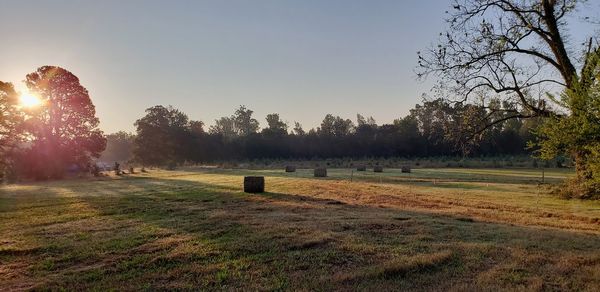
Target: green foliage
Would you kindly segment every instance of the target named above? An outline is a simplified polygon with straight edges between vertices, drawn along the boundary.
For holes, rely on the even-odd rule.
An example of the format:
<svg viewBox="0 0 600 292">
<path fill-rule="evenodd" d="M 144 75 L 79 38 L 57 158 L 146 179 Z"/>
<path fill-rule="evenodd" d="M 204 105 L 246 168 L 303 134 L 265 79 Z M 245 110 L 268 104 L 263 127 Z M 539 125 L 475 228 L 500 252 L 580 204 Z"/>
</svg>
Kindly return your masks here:
<svg viewBox="0 0 600 292">
<path fill-rule="evenodd" d="M 573 88 L 567 90 L 561 95 L 560 100 L 570 111 L 567 115 L 555 115 L 545 120 L 537 132 L 540 138 L 538 144 L 539 148 L 539 154 L 542 159 L 552 159 L 561 155 L 568 155 L 574 157 L 577 169 L 577 176 L 574 181 L 569 184 L 571 188 L 569 196 L 582 197 L 598 197 L 600 193 L 600 84 L 599 80 L 600 76 L 600 49 L 589 56 L 579 81 L 574 82 Z"/>
<path fill-rule="evenodd" d="M 18 127 L 22 122 L 22 113 L 17 110 L 18 96 L 12 84 L 3 82 L 0 81 L 0 180 L 2 180 L 7 167 L 10 162 L 9 158 L 11 152 L 20 140 L 21 136 L 18 131 Z"/>
<path fill-rule="evenodd" d="M 166 107 L 159 105 L 146 109 L 146 115 L 135 122 L 136 130 L 137 134 L 135 139 L 133 152 L 136 161 L 144 165 L 163 166 L 169 164 L 176 164 L 185 160 L 185 148 L 188 140 L 190 129 L 190 125 L 188 116 L 182 112 L 170 106 Z"/>
<path fill-rule="evenodd" d="M 24 111 L 25 119 L 24 123 L 23 134 L 29 138 L 26 146 L 21 148 L 17 158 L 20 175 L 37 179 L 58 178 L 62 177 L 68 169 L 81 171 L 89 169 L 92 159 L 99 157 L 106 145 L 106 140 L 102 132 L 99 128 L 99 120 L 96 116 L 95 107 L 86 88 L 81 85 L 77 76 L 65 69 L 54 66 L 43 66 L 26 76 L 25 82 L 30 92 L 38 96 L 43 101 L 41 106 Z"/>
</svg>

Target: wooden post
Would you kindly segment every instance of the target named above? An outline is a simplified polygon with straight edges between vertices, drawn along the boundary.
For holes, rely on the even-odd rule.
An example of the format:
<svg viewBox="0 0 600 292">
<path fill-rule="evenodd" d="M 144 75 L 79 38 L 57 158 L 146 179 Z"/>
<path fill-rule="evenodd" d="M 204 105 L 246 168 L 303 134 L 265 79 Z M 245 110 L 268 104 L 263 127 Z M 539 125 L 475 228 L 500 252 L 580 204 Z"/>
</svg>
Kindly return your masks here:
<svg viewBox="0 0 600 292">
<path fill-rule="evenodd" d="M 542 184 L 546 183 L 545 182 L 545 169 L 546 168 L 542 167 Z"/>
</svg>

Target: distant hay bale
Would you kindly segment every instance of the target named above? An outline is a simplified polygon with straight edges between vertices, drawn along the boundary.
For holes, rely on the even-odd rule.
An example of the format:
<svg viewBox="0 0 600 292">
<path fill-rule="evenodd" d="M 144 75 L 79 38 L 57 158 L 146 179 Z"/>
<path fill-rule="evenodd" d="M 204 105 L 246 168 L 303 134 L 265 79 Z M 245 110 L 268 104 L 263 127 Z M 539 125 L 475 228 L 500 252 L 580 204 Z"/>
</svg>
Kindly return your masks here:
<svg viewBox="0 0 600 292">
<path fill-rule="evenodd" d="M 295 172 L 296 170 L 296 166 L 290 165 L 289 165 L 285 167 L 285 172 Z"/>
<path fill-rule="evenodd" d="M 383 166 L 377 165 L 375 167 L 374 165 L 374 170 L 372 171 L 380 173 L 383 172 Z"/>
<path fill-rule="evenodd" d="M 366 166 L 364 165 L 361 165 L 357 166 L 357 171 L 366 171 Z"/>
<path fill-rule="evenodd" d="M 314 177 L 327 177 L 327 169 L 323 167 L 321 168 L 315 168 L 314 171 Z"/>
<path fill-rule="evenodd" d="M 263 176 L 245 176 L 244 179 L 244 192 L 249 193 L 260 193 L 264 192 L 265 186 L 265 181 Z"/>
<path fill-rule="evenodd" d="M 401 172 L 404 173 L 411 173 L 411 169 L 410 166 L 405 166 L 407 165 L 401 167 Z"/>
</svg>

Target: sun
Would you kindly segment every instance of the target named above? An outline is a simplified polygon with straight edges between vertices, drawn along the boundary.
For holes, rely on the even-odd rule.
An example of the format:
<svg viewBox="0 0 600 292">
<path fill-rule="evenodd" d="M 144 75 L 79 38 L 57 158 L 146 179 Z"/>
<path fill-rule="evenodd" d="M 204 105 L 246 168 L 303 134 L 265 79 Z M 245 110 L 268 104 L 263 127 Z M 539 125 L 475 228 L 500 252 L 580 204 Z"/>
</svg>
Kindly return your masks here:
<svg viewBox="0 0 600 292">
<path fill-rule="evenodd" d="M 42 102 L 40 98 L 32 94 L 29 93 L 25 93 L 20 95 L 19 103 L 24 107 L 34 107 L 39 106 Z"/>
</svg>

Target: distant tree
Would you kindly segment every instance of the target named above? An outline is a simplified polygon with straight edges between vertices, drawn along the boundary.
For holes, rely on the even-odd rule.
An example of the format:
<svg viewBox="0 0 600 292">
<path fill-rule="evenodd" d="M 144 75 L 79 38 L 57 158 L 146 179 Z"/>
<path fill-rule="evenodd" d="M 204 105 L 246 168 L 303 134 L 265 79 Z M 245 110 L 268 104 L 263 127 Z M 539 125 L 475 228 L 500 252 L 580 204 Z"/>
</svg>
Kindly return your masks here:
<svg viewBox="0 0 600 292">
<path fill-rule="evenodd" d="M 319 128 L 317 128 L 317 133 L 322 136 L 333 136 L 334 134 L 334 124 L 336 119 L 335 118 L 332 114 L 327 114 L 324 118 Z"/>
<path fill-rule="evenodd" d="M 96 116 L 95 108 L 89 96 L 87 89 L 81 85 L 79 79 L 72 73 L 62 68 L 54 66 L 43 66 L 26 76 L 26 84 L 30 92 L 38 96 L 42 101 L 42 105 L 34 110 L 27 112 L 27 135 L 32 139 L 26 156 L 28 162 L 27 173 L 37 178 L 59 177 L 63 175 L 67 168 L 75 165 L 82 169 L 90 167 L 91 159 L 99 157 L 101 152 L 105 149 L 106 141 L 102 132 L 98 127 L 100 121 Z"/>
<path fill-rule="evenodd" d="M 215 125 L 211 126 L 209 130 L 209 133 L 222 135 L 223 137 L 232 138 L 238 135 L 236 130 L 234 117 L 222 117 L 219 119 L 215 120 Z"/>
<path fill-rule="evenodd" d="M 572 120 L 572 116 L 580 116 L 579 100 L 591 98 L 589 93 L 594 82 L 590 73 L 596 67 L 594 58 L 600 51 L 600 47 L 597 36 L 591 35 L 588 41 L 582 44 L 574 43 L 574 39 L 565 37 L 569 20 L 577 17 L 577 11 L 585 1 L 571 0 L 456 0 L 447 20 L 449 27 L 446 33 L 441 34 L 438 44 L 419 56 L 419 76 L 436 75 L 440 81 L 438 88 L 442 94 L 457 94 L 456 98 L 447 98 L 455 102 L 472 102 L 489 110 L 487 117 L 492 117 L 477 132 L 483 131 L 496 124 L 509 119 L 543 117 L 555 121 L 563 126 L 576 124 L 557 122 L 563 119 Z M 576 164 L 576 181 L 585 184 L 590 179 L 586 148 L 571 144 L 571 154 Z M 507 107 L 494 107 L 494 101 L 499 99 L 511 105 Z M 563 98 L 555 97 L 565 90 Z M 550 136 L 542 134 L 540 138 L 545 139 Z M 493 115 L 500 110 L 503 115 Z M 600 193 L 600 188 L 591 192 Z"/>
<path fill-rule="evenodd" d="M 302 126 L 299 122 L 294 122 L 294 127 L 292 131 L 293 134 L 298 136 L 302 136 L 306 134 Z"/>
<path fill-rule="evenodd" d="M 200 121 L 195 121 L 193 120 L 189 122 L 189 127 L 191 132 L 196 135 L 200 135 L 205 134 L 204 127 L 204 122 Z"/>
<path fill-rule="evenodd" d="M 375 119 L 372 117 L 365 118 L 363 115 L 359 114 L 357 114 L 357 127 L 366 126 L 372 127 L 377 125 Z"/>
<path fill-rule="evenodd" d="M 107 142 L 106 149 L 101 153 L 100 160 L 111 163 L 116 162 L 126 162 L 132 159 L 133 155 L 133 150 L 135 138 L 135 135 L 122 131 L 115 133 L 106 135 Z"/>
<path fill-rule="evenodd" d="M 186 114 L 170 106 L 166 107 L 159 105 L 146 109 L 146 115 L 135 122 L 136 130 L 136 136 L 134 144 L 134 154 L 135 160 L 144 165 L 163 166 L 184 162 L 187 154 L 186 150 L 189 139 L 189 120 Z"/>
<path fill-rule="evenodd" d="M 234 123 L 235 127 L 238 134 L 242 136 L 247 136 L 251 134 L 257 133 L 259 127 L 259 123 L 256 119 L 252 118 L 253 111 L 249 109 L 242 105 L 235 112 L 234 117 L 233 115 Z"/>
<path fill-rule="evenodd" d="M 19 126 L 22 122 L 23 115 L 17 108 L 18 100 L 18 96 L 12 84 L 0 81 L 0 180 L 2 179 L 8 163 L 13 151 L 22 137 Z"/>
<path fill-rule="evenodd" d="M 267 128 L 264 128 L 262 132 L 264 134 L 273 135 L 277 135 L 282 136 L 287 134 L 287 131 L 288 125 L 280 119 L 279 114 L 275 113 L 271 114 L 268 114 L 266 118 L 267 124 Z"/>
</svg>

